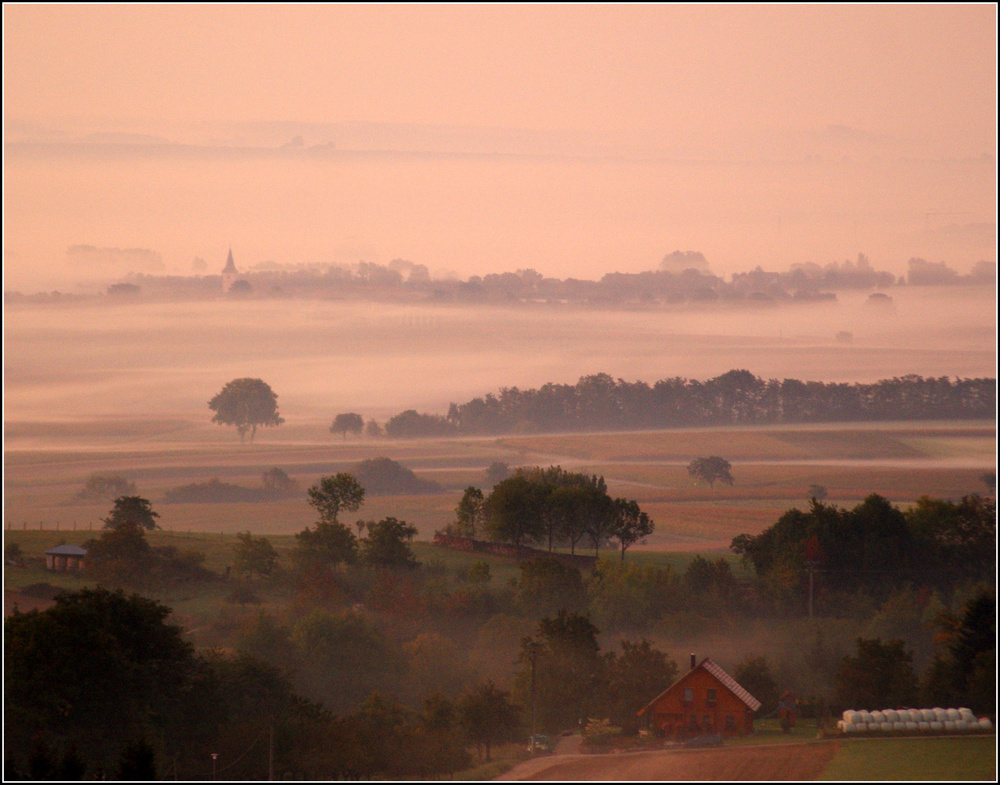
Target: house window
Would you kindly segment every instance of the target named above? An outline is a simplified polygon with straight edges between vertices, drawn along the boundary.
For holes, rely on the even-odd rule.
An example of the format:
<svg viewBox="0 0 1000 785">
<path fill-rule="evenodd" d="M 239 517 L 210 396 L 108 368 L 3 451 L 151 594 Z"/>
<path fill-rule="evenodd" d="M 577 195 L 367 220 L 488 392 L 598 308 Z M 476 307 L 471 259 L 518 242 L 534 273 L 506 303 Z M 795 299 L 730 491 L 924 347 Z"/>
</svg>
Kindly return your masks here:
<svg viewBox="0 0 1000 785">
<path fill-rule="evenodd" d="M 733 715 L 727 715 L 725 718 L 725 727 L 727 730 L 731 730 L 735 729 L 735 721 Z"/>
<path fill-rule="evenodd" d="M 694 699 L 693 694 L 693 689 L 689 688 L 685 688 L 683 695 L 683 700 L 688 703 L 692 703 Z"/>
<path fill-rule="evenodd" d="M 715 705 L 717 698 L 717 693 L 716 689 L 707 689 L 707 703 L 710 705 Z"/>
</svg>

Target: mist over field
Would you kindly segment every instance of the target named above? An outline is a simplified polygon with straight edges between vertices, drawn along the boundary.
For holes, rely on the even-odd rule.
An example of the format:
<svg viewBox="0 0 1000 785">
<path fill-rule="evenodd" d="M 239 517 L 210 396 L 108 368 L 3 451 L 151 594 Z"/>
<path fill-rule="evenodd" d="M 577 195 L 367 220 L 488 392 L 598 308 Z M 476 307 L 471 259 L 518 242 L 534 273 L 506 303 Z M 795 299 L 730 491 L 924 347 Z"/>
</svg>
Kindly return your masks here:
<svg viewBox="0 0 1000 785">
<path fill-rule="evenodd" d="M 382 264 L 399 257 L 427 266 L 437 277 L 533 268 L 547 276 L 595 279 L 606 273 L 653 270 L 663 255 L 677 249 L 702 251 L 719 276 L 755 268 L 784 269 L 793 263 L 841 261 L 865 252 L 877 268 L 903 275 L 908 258 L 943 259 L 964 274 L 977 260 L 995 260 L 996 228 L 994 218 L 995 163 L 991 158 L 935 161 L 899 159 L 899 150 L 860 149 L 849 143 L 831 157 L 825 144 L 810 145 L 790 159 L 674 160 L 667 151 L 648 158 L 616 154 L 581 156 L 361 150 L 308 153 L 295 148 L 165 148 L 113 144 L 48 146 L 12 144 L 6 154 L 5 289 L 93 292 L 128 272 L 192 273 L 195 258 L 207 260 L 211 272 L 221 268 L 226 247 L 232 245 L 241 269 L 266 262 L 285 264 L 376 262 Z M 70 251 L 79 245 L 146 249 L 148 260 L 119 256 L 102 261 Z"/>
<path fill-rule="evenodd" d="M 995 296 L 991 287 L 893 287 L 893 308 L 872 307 L 864 294 L 841 293 L 836 303 L 770 306 L 684 306 L 647 311 L 603 310 L 553 306 L 522 307 L 416 306 L 319 300 L 227 301 L 162 303 L 53 305 L 17 304 L 6 309 L 5 412 L 6 420 L 63 420 L 98 416 L 210 418 L 207 402 L 230 378 L 262 377 L 278 393 L 280 411 L 289 423 L 330 420 L 339 411 L 356 411 L 379 420 L 408 408 L 444 414 L 448 405 L 509 387 L 532 388 L 549 382 L 573 384 L 583 375 L 605 372 L 617 378 L 650 382 L 675 376 L 704 380 L 741 367 L 763 378 L 866 382 L 903 375 L 980 377 L 995 375 Z M 841 330 L 853 333 L 849 345 L 834 339 Z"/>
<path fill-rule="evenodd" d="M 571 780 L 861 779 L 996 780 L 996 6 L 991 4 L 10 4 L 3 4 L 4 779 L 462 781 L 556 777 L 569 756 Z M 873 719 L 884 706 L 945 706 L 962 720 L 891 728 Z M 868 738 L 854 744 L 847 717 L 871 709 Z M 676 750 L 724 737 L 727 750 Z"/>
</svg>

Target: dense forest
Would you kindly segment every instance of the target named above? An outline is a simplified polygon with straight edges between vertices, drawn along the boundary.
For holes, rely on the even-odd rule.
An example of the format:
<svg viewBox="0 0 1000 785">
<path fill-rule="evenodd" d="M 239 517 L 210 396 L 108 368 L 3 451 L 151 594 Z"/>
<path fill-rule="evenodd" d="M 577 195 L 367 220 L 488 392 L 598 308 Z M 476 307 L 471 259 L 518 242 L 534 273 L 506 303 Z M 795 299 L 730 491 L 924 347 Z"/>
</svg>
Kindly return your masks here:
<svg viewBox="0 0 1000 785">
<path fill-rule="evenodd" d="M 649 384 L 641 381 L 627 382 L 602 373 L 583 377 L 575 385 L 550 383 L 536 389 L 505 388 L 461 404 L 451 403 L 447 416 L 420 414 L 410 409 L 387 420 L 385 433 L 392 437 L 404 437 L 531 432 L 585 431 L 757 424 L 993 418 L 996 410 L 996 380 L 987 378 L 968 379 L 930 378 L 912 375 L 882 380 L 871 384 L 808 382 L 792 379 L 766 381 L 745 370 L 733 370 L 705 382 L 676 377 Z"/>
</svg>

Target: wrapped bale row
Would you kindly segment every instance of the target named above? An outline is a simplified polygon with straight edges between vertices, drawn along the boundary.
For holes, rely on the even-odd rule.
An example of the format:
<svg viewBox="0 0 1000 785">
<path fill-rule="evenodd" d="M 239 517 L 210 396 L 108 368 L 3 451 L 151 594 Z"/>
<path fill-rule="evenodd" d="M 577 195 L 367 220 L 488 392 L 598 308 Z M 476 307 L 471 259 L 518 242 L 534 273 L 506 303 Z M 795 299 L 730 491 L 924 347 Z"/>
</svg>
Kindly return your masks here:
<svg viewBox="0 0 1000 785">
<path fill-rule="evenodd" d="M 843 712 L 842 718 L 838 723 L 838 727 L 844 734 L 857 734 L 875 731 L 882 732 L 935 732 L 990 731 L 993 727 L 991 721 L 985 717 L 977 719 L 969 708 L 953 708 L 911 709 L 886 709 L 881 711 L 849 710 Z"/>
</svg>

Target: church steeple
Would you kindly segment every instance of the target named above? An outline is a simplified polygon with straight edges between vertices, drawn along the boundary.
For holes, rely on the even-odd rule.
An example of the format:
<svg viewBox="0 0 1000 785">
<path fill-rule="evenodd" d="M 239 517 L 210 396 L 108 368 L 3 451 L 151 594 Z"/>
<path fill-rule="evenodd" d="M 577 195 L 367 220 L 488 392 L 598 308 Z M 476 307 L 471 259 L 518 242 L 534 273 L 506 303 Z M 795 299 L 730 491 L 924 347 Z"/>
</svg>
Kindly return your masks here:
<svg viewBox="0 0 1000 785">
<path fill-rule="evenodd" d="M 230 289 L 237 280 L 239 273 L 235 265 L 231 248 L 230 246 L 226 264 L 221 275 L 223 293 L 228 293 Z"/>
<path fill-rule="evenodd" d="M 223 270 L 223 274 L 227 273 L 238 274 L 238 272 L 235 266 L 233 255 L 230 247 L 226 264 Z"/>
</svg>

